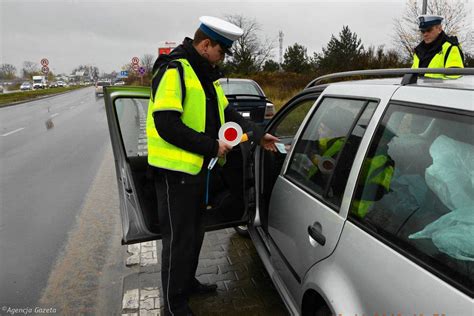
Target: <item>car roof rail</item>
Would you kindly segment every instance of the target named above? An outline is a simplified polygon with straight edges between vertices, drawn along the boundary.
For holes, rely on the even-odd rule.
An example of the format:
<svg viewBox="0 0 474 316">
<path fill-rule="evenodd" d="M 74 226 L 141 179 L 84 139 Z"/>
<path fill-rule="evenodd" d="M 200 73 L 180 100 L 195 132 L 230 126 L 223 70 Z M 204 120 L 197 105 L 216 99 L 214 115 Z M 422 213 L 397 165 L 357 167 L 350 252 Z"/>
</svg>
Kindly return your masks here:
<svg viewBox="0 0 474 316">
<path fill-rule="evenodd" d="M 305 88 L 308 88 L 319 85 L 323 81 L 340 78 L 359 76 L 378 76 L 382 77 L 395 76 L 402 76 L 401 85 L 413 84 L 416 83 L 419 75 L 434 73 L 434 74 L 453 75 L 474 75 L 474 68 L 418 68 L 414 69 L 410 68 L 400 68 L 396 69 L 381 69 L 359 70 L 335 73 L 321 76 L 311 81 Z"/>
</svg>

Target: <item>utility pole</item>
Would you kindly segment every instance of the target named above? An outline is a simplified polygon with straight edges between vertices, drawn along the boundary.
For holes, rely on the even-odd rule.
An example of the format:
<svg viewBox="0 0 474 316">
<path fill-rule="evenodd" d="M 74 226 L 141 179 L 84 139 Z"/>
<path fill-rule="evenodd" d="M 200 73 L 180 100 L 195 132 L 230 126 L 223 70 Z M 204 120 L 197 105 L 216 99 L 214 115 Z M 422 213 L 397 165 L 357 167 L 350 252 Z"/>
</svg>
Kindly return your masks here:
<svg viewBox="0 0 474 316">
<path fill-rule="evenodd" d="M 279 31 L 279 61 L 280 69 L 283 61 L 283 39 L 284 35 L 282 31 Z"/>
<path fill-rule="evenodd" d="M 422 7 L 422 15 L 426 14 L 427 10 L 427 0 L 423 0 Z"/>
</svg>

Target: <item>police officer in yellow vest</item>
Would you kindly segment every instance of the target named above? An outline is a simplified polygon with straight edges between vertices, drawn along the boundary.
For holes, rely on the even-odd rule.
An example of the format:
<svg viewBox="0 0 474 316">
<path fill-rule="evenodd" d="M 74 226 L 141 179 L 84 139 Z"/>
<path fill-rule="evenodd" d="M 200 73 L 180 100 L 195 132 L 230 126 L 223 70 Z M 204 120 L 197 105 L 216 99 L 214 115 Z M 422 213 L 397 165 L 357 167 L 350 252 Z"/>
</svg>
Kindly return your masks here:
<svg viewBox="0 0 474 316">
<path fill-rule="evenodd" d="M 160 55 L 154 65 L 152 85 L 152 95 L 150 99 L 147 118 L 148 162 L 153 170 L 158 206 L 158 214 L 163 243 L 161 275 L 165 313 L 169 315 L 193 315 L 188 303 L 189 296 L 195 293 L 204 293 L 216 291 L 217 286 L 200 283 L 195 277 L 199 255 L 204 236 L 203 213 L 205 209 L 205 199 L 207 167 L 213 157 L 223 157 L 232 149 L 229 145 L 217 139 L 220 126 L 227 121 L 234 121 L 241 125 L 244 131 L 252 130 L 255 141 L 268 150 L 276 151 L 275 143 L 278 139 L 271 135 L 265 134 L 253 124 L 246 120 L 230 107 L 218 80 L 222 75 L 216 64 L 224 59 L 225 54 L 231 54 L 231 45 L 244 33 L 239 27 L 218 18 L 205 16 L 200 18 L 201 23 L 193 39 L 187 38 L 168 55 Z"/>
<path fill-rule="evenodd" d="M 433 15 L 422 15 L 418 17 L 419 24 L 419 28 L 423 36 L 423 40 L 414 50 L 414 57 L 412 68 L 464 68 L 463 61 L 463 54 L 460 45 L 456 36 L 447 36 L 443 30 L 441 23 L 444 17 Z M 426 77 L 447 79 L 445 78 L 456 78 L 460 76 L 447 76 L 440 74 L 425 74 Z"/>
</svg>

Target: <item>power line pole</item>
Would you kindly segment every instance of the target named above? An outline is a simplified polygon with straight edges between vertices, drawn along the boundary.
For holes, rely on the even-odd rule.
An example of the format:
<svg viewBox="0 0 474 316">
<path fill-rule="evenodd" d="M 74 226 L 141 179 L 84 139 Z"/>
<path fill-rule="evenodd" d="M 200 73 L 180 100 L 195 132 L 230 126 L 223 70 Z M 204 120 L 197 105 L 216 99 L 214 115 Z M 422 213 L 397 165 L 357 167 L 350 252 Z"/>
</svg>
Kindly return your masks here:
<svg viewBox="0 0 474 316">
<path fill-rule="evenodd" d="M 427 8 L 427 0 L 423 0 L 422 7 L 422 14 L 426 14 Z"/>
<path fill-rule="evenodd" d="M 284 35 L 282 31 L 279 31 L 279 59 L 280 69 L 283 61 L 283 39 Z"/>
</svg>

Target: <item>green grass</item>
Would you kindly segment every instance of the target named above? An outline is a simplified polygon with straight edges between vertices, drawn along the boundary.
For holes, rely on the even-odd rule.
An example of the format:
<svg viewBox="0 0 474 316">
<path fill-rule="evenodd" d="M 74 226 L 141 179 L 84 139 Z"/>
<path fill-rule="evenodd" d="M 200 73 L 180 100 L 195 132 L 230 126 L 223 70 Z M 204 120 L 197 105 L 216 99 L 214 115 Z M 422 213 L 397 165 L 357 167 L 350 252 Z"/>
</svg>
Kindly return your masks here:
<svg viewBox="0 0 474 316">
<path fill-rule="evenodd" d="M 0 94 L 0 107 L 16 102 L 23 101 L 32 100 L 38 97 L 53 94 L 59 93 L 71 90 L 75 90 L 84 87 L 82 86 L 72 86 L 70 87 L 62 87 L 38 90 L 27 91 L 23 91 L 11 93 L 6 93 Z"/>
</svg>

